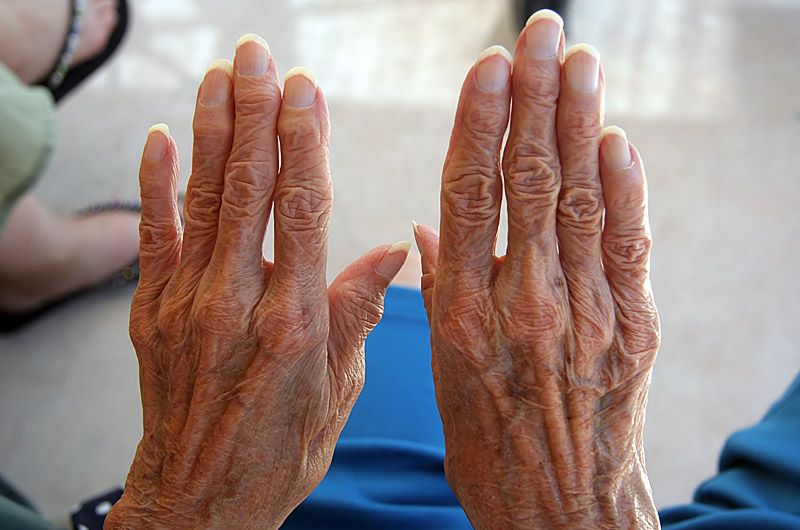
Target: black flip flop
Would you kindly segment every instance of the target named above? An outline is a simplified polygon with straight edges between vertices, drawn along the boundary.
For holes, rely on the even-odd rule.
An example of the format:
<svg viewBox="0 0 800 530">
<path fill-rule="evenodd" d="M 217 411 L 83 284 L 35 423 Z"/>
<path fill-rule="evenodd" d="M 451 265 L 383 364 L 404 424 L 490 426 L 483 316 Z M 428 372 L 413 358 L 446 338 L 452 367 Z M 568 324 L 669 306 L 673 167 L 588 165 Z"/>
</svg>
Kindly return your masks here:
<svg viewBox="0 0 800 530">
<path fill-rule="evenodd" d="M 72 12 L 69 28 L 61 54 L 50 72 L 36 84 L 44 86 L 51 91 L 56 102 L 71 91 L 109 59 L 119 46 L 123 39 L 128 25 L 129 11 L 126 0 L 118 0 L 118 21 L 105 49 L 93 58 L 72 68 L 67 67 L 76 48 L 82 23 L 84 0 L 71 0 Z"/>
</svg>

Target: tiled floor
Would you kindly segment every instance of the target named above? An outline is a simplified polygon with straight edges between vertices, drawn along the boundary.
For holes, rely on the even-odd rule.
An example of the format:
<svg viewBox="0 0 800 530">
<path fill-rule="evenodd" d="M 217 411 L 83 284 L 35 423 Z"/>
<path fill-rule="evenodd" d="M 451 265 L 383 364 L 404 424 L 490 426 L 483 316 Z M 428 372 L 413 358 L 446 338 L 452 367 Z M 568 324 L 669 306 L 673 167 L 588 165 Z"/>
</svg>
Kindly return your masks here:
<svg viewBox="0 0 800 530">
<path fill-rule="evenodd" d="M 648 466 L 657 501 L 661 506 L 688 500 L 694 486 L 714 471 L 717 452 L 729 432 L 754 422 L 800 368 L 800 252 L 796 243 L 800 234 L 800 61 L 800 3 L 796 0 L 573 0 L 567 18 L 568 42 L 591 41 L 603 55 L 608 88 L 607 121 L 624 127 L 645 158 L 650 182 L 652 227 L 654 235 L 653 281 L 662 317 L 663 344 L 653 381 L 647 425 Z M 69 212 L 93 200 L 137 195 L 136 170 L 145 133 L 152 123 L 167 121 L 187 161 L 191 144 L 190 127 L 195 87 L 212 58 L 231 56 L 239 35 L 254 30 L 269 41 L 282 73 L 300 63 L 315 71 L 330 103 L 333 125 L 332 162 L 336 194 L 330 250 L 330 275 L 373 245 L 411 238 L 410 219 L 436 225 L 438 217 L 438 180 L 461 79 L 481 49 L 496 42 L 511 46 L 515 35 L 505 0 L 238 0 L 136 0 L 130 37 L 113 63 L 60 109 L 60 148 L 36 192 L 58 210 Z M 63 522 L 71 504 L 123 480 L 140 432 L 136 361 L 125 330 L 131 289 L 83 296 L 15 335 L 0 338 L 0 471 L 38 501 L 48 517 Z"/>
</svg>

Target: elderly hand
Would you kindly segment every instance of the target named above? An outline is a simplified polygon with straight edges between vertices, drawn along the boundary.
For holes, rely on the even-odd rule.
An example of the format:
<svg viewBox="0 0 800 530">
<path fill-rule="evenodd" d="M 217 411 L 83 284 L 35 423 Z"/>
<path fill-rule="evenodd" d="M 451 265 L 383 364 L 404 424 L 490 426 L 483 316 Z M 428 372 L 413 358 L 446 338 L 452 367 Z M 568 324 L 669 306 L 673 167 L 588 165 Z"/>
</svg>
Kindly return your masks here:
<svg viewBox="0 0 800 530">
<path fill-rule="evenodd" d="M 659 344 L 659 323 L 648 280 L 649 238 L 644 171 L 638 154 L 618 127 L 602 131 L 604 80 L 595 50 L 582 44 L 563 52 L 562 20 L 552 12 L 538 12 L 522 32 L 513 59 L 503 48 L 489 48 L 469 73 L 464 84 L 442 178 L 440 238 L 432 227 L 418 226 L 415 234 L 423 254 L 423 294 L 432 330 L 434 378 L 446 442 L 446 472 L 448 481 L 476 529 L 556 529 L 657 528 L 659 524 L 645 469 L 642 435 L 651 370 Z M 504 186 L 509 220 L 507 255 L 498 259 L 494 253 Z M 510 132 L 500 157 L 510 113 Z"/>
<path fill-rule="evenodd" d="M 186 197 L 184 235 L 176 208 L 177 158 L 176 146 L 164 127 L 154 127 L 149 134 L 142 161 L 141 279 L 132 304 L 130 332 L 139 360 L 144 430 L 122 497 L 107 517 L 106 528 L 210 528 L 273 529 L 320 483 L 329 466 L 334 446 L 364 382 L 364 339 L 381 317 L 384 291 L 405 260 L 409 243 L 375 248 L 347 268 L 328 289 L 325 275 L 327 241 L 332 198 L 328 159 L 329 124 L 326 103 L 311 73 L 299 68 L 288 73 L 282 98 L 275 63 L 262 39 L 251 35 L 238 43 L 234 68 L 226 60 L 213 63 L 199 89 L 194 122 L 193 170 Z M 275 217 L 275 263 L 265 261 L 262 246 L 272 203 Z"/>
</svg>

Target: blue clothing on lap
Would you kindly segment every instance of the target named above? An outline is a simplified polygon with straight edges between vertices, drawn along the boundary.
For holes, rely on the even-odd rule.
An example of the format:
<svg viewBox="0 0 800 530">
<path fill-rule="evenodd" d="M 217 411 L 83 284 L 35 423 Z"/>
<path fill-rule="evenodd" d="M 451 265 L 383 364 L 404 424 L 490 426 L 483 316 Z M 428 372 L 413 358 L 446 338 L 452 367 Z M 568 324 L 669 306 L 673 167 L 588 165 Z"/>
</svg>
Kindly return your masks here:
<svg viewBox="0 0 800 530">
<path fill-rule="evenodd" d="M 443 469 L 444 445 L 441 423 L 436 406 L 430 362 L 430 331 L 419 290 L 391 287 L 387 290 L 384 318 L 368 338 L 366 345 L 366 383 L 337 446 L 330 470 L 320 485 L 289 517 L 281 529 L 288 530 L 431 529 L 444 530 L 466 530 L 472 528 L 445 481 Z M 800 530 L 800 376 L 760 424 L 731 436 L 722 454 L 719 474 L 698 488 L 694 503 L 661 511 L 662 525 L 665 530 Z"/>
</svg>

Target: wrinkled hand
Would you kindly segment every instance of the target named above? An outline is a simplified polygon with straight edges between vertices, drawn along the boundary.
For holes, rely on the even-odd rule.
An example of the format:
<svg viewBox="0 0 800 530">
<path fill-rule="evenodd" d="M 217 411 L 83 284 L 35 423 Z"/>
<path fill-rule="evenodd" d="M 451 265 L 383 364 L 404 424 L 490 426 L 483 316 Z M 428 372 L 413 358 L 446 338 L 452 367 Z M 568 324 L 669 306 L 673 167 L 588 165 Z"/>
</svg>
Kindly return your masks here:
<svg viewBox="0 0 800 530">
<path fill-rule="evenodd" d="M 327 241 L 332 194 L 328 162 L 329 121 L 326 103 L 310 72 L 295 69 L 287 75 L 282 99 L 275 63 L 263 41 L 251 37 L 238 44 L 234 69 L 226 60 L 213 63 L 199 90 L 194 123 L 193 170 L 186 197 L 184 235 L 176 208 L 177 150 L 165 129 L 151 129 L 142 161 L 141 277 L 131 311 L 131 336 L 139 359 L 144 431 L 122 497 L 107 517 L 106 528 L 211 528 L 274 529 L 316 487 L 328 469 L 335 444 L 364 381 L 364 339 L 381 317 L 384 291 L 405 260 L 408 244 L 375 248 L 347 268 L 328 289 L 325 278 Z M 275 263 L 265 261 L 262 246 L 272 203 L 275 217 Z"/>
<path fill-rule="evenodd" d="M 513 60 L 503 49 L 489 49 L 465 78 L 442 180 L 440 239 L 434 229 L 420 225 L 415 233 L 423 255 L 423 294 L 432 330 L 433 366 L 438 403 L 445 430 L 447 479 L 474 526 L 481 529 L 541 528 L 550 529 L 658 528 L 658 521 L 645 469 L 642 435 L 649 378 L 659 342 L 658 319 L 648 280 L 650 238 L 647 221 L 645 180 L 641 160 L 620 129 L 612 128 L 602 135 L 604 80 L 594 49 L 578 45 L 564 54 L 561 22 L 557 15 L 539 12 L 521 35 Z M 509 219 L 507 255 L 498 259 L 494 253 L 504 185 Z M 510 113 L 510 132 L 500 157 Z"/>
</svg>

